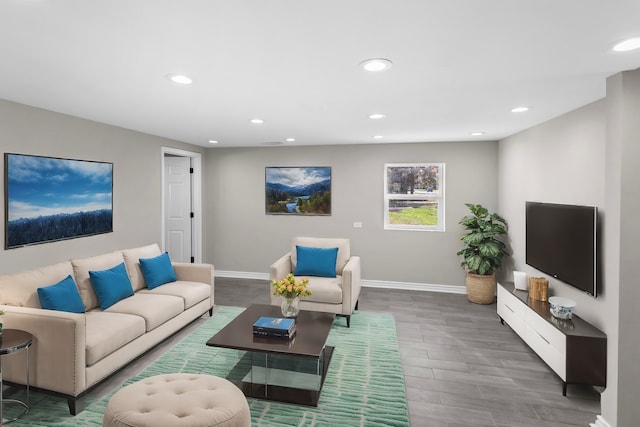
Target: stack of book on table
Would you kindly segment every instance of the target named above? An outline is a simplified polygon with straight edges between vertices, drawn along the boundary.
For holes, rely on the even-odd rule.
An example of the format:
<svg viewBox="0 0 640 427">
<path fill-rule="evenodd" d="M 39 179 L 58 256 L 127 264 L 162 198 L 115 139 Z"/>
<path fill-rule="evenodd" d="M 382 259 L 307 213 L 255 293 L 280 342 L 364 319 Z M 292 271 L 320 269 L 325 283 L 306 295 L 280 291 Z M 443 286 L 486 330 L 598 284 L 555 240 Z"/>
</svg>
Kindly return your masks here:
<svg viewBox="0 0 640 427">
<path fill-rule="evenodd" d="M 287 318 L 260 317 L 253 325 L 253 336 L 258 337 L 288 339 L 293 337 L 296 331 L 296 326 L 295 319 Z"/>
</svg>

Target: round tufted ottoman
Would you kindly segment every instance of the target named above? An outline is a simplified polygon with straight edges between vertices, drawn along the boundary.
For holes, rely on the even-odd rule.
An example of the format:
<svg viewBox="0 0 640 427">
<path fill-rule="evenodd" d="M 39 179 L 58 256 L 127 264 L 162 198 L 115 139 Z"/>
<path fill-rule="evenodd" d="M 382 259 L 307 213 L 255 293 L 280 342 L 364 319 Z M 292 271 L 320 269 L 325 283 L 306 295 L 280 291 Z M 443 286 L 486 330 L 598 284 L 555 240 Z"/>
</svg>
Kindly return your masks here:
<svg viewBox="0 0 640 427">
<path fill-rule="evenodd" d="M 242 391 L 228 380 L 210 375 L 188 374 L 167 374 L 146 378 L 123 388 L 113 395 L 109 401 L 103 419 L 103 427 L 125 427 L 204 426 L 212 426 L 229 427 L 234 426 L 251 427 L 251 418 L 248 403 Z"/>
</svg>

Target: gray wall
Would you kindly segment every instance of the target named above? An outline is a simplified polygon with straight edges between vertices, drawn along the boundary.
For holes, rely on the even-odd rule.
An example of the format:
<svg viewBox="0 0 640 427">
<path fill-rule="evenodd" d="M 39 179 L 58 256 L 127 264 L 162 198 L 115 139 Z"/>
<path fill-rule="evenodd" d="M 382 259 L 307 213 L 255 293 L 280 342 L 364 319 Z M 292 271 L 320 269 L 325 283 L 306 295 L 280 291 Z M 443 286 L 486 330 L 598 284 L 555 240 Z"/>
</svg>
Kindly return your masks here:
<svg viewBox="0 0 640 427">
<path fill-rule="evenodd" d="M 498 151 L 496 142 L 475 142 L 365 145 L 318 147 L 270 147 L 250 149 L 207 149 L 11 102 L 0 100 L 0 138 L 4 152 L 112 162 L 114 166 L 114 232 L 106 234 L 0 251 L 0 274 L 32 268 L 71 258 L 91 256 L 113 250 L 161 241 L 161 147 L 165 146 L 203 153 L 203 210 L 204 214 L 203 261 L 215 263 L 217 270 L 266 274 L 272 261 L 288 250 L 291 237 L 297 235 L 344 236 L 352 238 L 353 252 L 363 257 L 363 277 L 369 280 L 417 284 L 464 285 L 464 273 L 455 254 L 460 247 L 459 236 L 463 232 L 457 223 L 467 212 L 464 202 L 481 203 L 492 209 L 497 208 Z M 383 164 L 402 162 L 446 162 L 446 232 L 383 231 Z M 330 217 L 297 217 L 264 215 L 264 166 L 308 166 L 312 165 L 332 166 L 332 199 L 333 211 Z M 363 229 L 353 229 L 353 221 L 362 221 Z M 4 180 L 3 163 L 0 167 L 0 180 Z M 4 212 L 4 197 L 0 201 Z M 0 237 L 4 242 L 3 227 Z"/>
<path fill-rule="evenodd" d="M 86 257 L 114 250 L 161 241 L 161 147 L 165 146 L 204 152 L 193 146 L 157 137 L 6 101 L 0 99 L 0 144 L 3 152 L 109 162 L 113 162 L 114 176 L 114 232 L 105 234 L 8 250 L 4 250 L 4 226 L 0 227 L 0 274 L 8 273 L 41 266 L 75 257 Z M 0 181 L 4 184 L 4 162 L 0 162 Z M 4 213 L 4 194 L 0 199 L 0 206 Z"/>
<path fill-rule="evenodd" d="M 640 292 L 636 278 L 637 266 L 640 262 L 640 228 L 636 213 L 640 211 L 640 146 L 636 143 L 640 129 L 640 70 L 615 75 L 608 80 L 606 98 L 505 139 L 499 142 L 500 177 L 499 181 L 500 209 L 510 224 L 510 242 L 513 253 L 513 269 L 526 271 L 531 275 L 546 276 L 540 272 L 527 266 L 524 260 L 524 202 L 528 200 L 574 204 L 594 205 L 600 208 L 603 280 L 600 296 L 594 299 L 550 277 L 550 294 L 566 296 L 577 301 L 576 313 L 604 331 L 608 337 L 608 360 L 607 387 L 602 396 L 602 415 L 612 427 L 635 425 L 640 417 L 640 408 L 637 404 L 637 386 L 640 381 L 640 348 L 637 330 L 640 323 L 640 312 L 637 308 Z M 508 278 L 510 271 L 504 272 Z"/>
<path fill-rule="evenodd" d="M 611 333 L 612 340 L 609 344 L 609 373 L 613 389 L 603 399 L 603 414 L 608 421 L 610 413 L 615 427 L 637 425 L 640 418 L 640 407 L 637 402 L 637 393 L 640 382 L 640 342 L 638 338 L 640 289 L 638 285 L 637 273 L 640 262 L 640 223 L 637 216 L 640 209 L 640 147 L 638 140 L 640 129 L 640 69 L 614 75 L 607 80 L 607 197 L 606 235 L 605 250 L 607 283 L 618 288 L 618 304 L 607 313 L 608 322 L 617 323 L 617 334 Z"/>
<path fill-rule="evenodd" d="M 268 273 L 270 264 L 290 249 L 291 237 L 299 235 L 347 237 L 352 239 L 352 252 L 362 257 L 363 279 L 417 284 L 464 285 L 464 273 L 455 254 L 460 248 L 459 238 L 463 231 L 457 222 L 467 213 L 466 202 L 481 203 L 492 209 L 497 209 L 497 189 L 498 169 L 497 142 L 390 144 L 317 147 L 270 147 L 247 149 L 214 148 L 207 153 L 205 186 L 207 193 L 205 210 L 209 227 L 205 240 L 207 250 L 218 271 Z M 383 229 L 383 188 L 384 164 L 398 162 L 446 162 L 446 232 L 391 231 Z M 264 176 L 266 166 L 330 166 L 332 170 L 332 216 L 308 217 L 265 215 Z M 359 229 L 352 227 L 355 221 L 363 222 L 363 227 Z"/>
<path fill-rule="evenodd" d="M 608 334 L 609 358 L 612 351 L 611 338 L 617 334 L 617 321 L 611 318 L 612 313 L 617 313 L 617 284 L 606 281 L 602 284 L 600 295 L 595 299 L 525 264 L 525 201 L 533 201 L 598 206 L 601 219 L 607 216 L 605 197 L 606 110 L 606 102 L 601 100 L 500 141 L 499 145 L 500 169 L 499 191 L 500 195 L 500 208 L 511 225 L 510 240 L 514 263 L 511 270 L 503 272 L 509 280 L 512 270 L 526 271 L 530 275 L 548 278 L 550 286 L 550 295 L 558 295 L 570 298 L 577 302 L 576 313 Z M 608 386 L 602 398 L 616 388 L 611 383 L 616 381 L 609 372 L 607 380 Z M 613 422 L 608 412 L 604 418 L 609 422 Z"/>
<path fill-rule="evenodd" d="M 540 276 L 545 275 L 525 264 L 525 201 L 533 201 L 597 206 L 601 214 L 605 215 L 605 152 L 606 142 L 605 104 L 602 100 L 500 141 L 500 178 L 499 183 L 500 209 L 510 224 L 510 244 L 514 263 L 509 270 L 502 273 L 512 281 L 510 274 L 513 269 L 527 272 L 531 275 Z M 578 302 L 577 311 L 582 317 L 587 318 L 599 328 L 605 324 L 600 309 L 607 296 L 606 286 L 597 300 L 549 276 L 551 294 L 566 296 Z"/>
</svg>

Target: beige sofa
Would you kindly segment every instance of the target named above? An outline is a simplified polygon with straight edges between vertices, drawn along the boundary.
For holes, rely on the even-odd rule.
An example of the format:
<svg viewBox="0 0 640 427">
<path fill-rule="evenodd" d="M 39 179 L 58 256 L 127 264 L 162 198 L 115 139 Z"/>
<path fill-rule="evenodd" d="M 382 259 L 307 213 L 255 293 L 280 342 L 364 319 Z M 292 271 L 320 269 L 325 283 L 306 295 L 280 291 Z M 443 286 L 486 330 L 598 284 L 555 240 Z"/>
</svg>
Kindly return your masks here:
<svg viewBox="0 0 640 427">
<path fill-rule="evenodd" d="M 22 329 L 34 335 L 33 344 L 29 351 L 30 386 L 67 397 L 71 414 L 75 415 L 83 409 L 82 398 L 86 391 L 128 363 L 208 311 L 211 316 L 214 300 L 213 266 L 209 264 L 172 263 L 177 281 L 148 290 L 140 267 L 139 258 L 151 258 L 162 254 L 157 244 L 119 251 L 84 259 L 77 259 L 28 271 L 0 276 L 0 309 L 5 311 L 3 322 L 5 328 Z M 135 293 L 103 311 L 99 307 L 99 302 L 89 277 L 89 272 L 109 269 L 123 262 Z M 69 276 L 73 276 L 86 310 L 83 314 L 41 309 L 37 288 L 55 284 Z M 12 383 L 26 384 L 26 359 L 22 353 L 4 356 L 2 379 Z"/>
</svg>

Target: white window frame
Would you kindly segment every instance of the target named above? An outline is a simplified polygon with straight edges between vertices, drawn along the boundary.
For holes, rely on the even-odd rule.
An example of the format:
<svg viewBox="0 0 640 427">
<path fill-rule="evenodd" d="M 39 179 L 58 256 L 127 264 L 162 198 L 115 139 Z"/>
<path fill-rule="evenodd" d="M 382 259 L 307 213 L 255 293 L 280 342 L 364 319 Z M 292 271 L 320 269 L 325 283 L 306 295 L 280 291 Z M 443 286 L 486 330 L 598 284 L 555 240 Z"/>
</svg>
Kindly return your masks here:
<svg viewBox="0 0 640 427">
<path fill-rule="evenodd" d="M 428 231 L 445 231 L 445 163 L 389 163 L 384 165 L 384 230 L 391 230 Z M 389 193 L 389 174 L 390 168 L 415 168 L 422 169 L 436 166 L 438 169 L 438 191 L 430 192 L 426 192 L 419 191 L 411 194 Z M 391 200 L 424 201 L 436 202 L 438 205 L 438 219 L 436 225 L 396 224 L 389 223 L 389 206 Z"/>
</svg>

